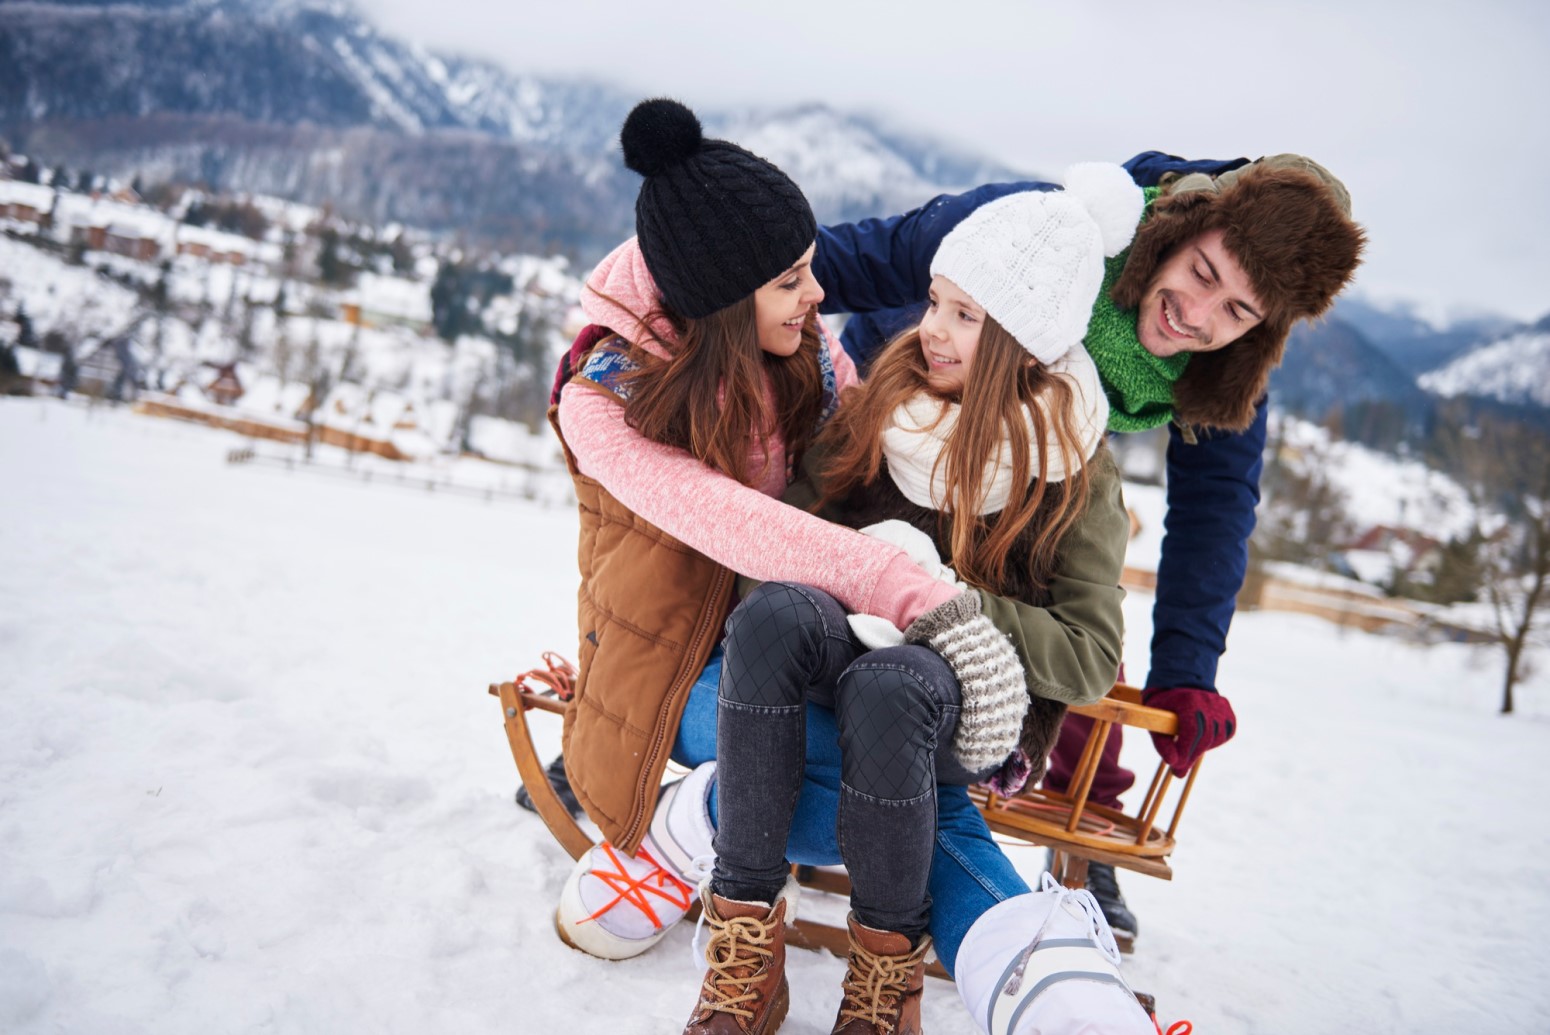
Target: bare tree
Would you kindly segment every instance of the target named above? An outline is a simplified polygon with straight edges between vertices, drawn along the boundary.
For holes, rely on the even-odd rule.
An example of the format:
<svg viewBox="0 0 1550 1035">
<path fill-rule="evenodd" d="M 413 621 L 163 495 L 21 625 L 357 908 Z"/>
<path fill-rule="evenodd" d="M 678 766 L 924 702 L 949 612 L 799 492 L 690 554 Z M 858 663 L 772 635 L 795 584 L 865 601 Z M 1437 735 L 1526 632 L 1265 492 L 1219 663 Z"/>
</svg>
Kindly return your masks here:
<svg viewBox="0 0 1550 1035">
<path fill-rule="evenodd" d="M 1526 421 L 1481 414 L 1470 420 L 1455 421 L 1438 436 L 1443 457 L 1465 485 L 1474 507 L 1477 537 L 1481 544 L 1479 562 L 1482 596 L 1490 606 L 1494 636 L 1506 655 L 1501 714 L 1513 713 L 1515 685 L 1528 673 L 1527 649 L 1533 645 L 1550 592 L 1550 435 Z M 1480 534 L 1489 523 L 1499 525 L 1491 535 Z"/>
<path fill-rule="evenodd" d="M 1523 518 L 1508 525 L 1504 533 L 1487 544 L 1483 574 L 1484 589 L 1492 611 L 1495 634 L 1506 655 L 1501 714 L 1511 714 L 1514 710 L 1514 687 L 1528 673 L 1525 653 L 1548 596 L 1547 585 L 1550 581 L 1550 497 L 1524 499 Z"/>
<path fill-rule="evenodd" d="M 289 381 L 292 369 L 297 360 L 297 351 L 290 337 L 289 323 L 283 315 L 277 313 L 276 319 L 278 332 L 272 351 L 272 359 L 282 390 Z"/>
</svg>

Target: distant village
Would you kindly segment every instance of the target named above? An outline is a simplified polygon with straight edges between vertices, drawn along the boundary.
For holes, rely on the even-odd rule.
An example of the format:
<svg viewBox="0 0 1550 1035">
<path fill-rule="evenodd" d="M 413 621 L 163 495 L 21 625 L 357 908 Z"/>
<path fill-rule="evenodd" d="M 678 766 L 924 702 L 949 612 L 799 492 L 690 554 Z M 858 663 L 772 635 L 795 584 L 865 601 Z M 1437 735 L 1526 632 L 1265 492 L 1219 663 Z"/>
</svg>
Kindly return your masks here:
<svg viewBox="0 0 1550 1035">
<path fill-rule="evenodd" d="M 201 423 L 305 450 L 325 446 L 395 461 L 474 459 L 562 476 L 563 465 L 543 421 L 555 363 L 581 325 L 580 282 L 563 257 L 477 253 L 454 241 L 398 225 L 376 227 L 275 197 L 216 195 L 188 185 L 144 188 L 65 169 L 42 171 L 25 158 L 9 155 L 0 169 L 0 392 L 84 397 L 122 403 L 150 416 Z M 1414 523 L 1351 519 L 1316 475 L 1345 444 L 1329 442 L 1312 426 L 1283 415 L 1269 450 L 1257 548 L 1272 551 L 1253 564 L 1240 606 L 1312 613 L 1340 624 L 1444 639 L 1481 636 L 1430 605 L 1390 598 L 1388 594 L 1434 598 L 1461 562 L 1443 513 L 1459 510 L 1456 487 L 1434 478 L 1416 497 L 1430 502 Z M 1160 482 L 1164 438 L 1124 435 L 1114 444 L 1127 478 L 1139 486 Z M 1161 534 L 1161 514 L 1139 505 L 1147 493 L 1137 489 L 1133 532 L 1143 541 Z M 1126 571 L 1125 585 L 1146 591 L 1156 577 L 1144 564 Z"/>
<path fill-rule="evenodd" d="M 579 285 L 564 258 L 474 253 L 454 242 L 400 226 L 377 227 L 346 220 L 327 210 L 258 195 L 218 195 L 190 186 L 142 187 L 65 168 L 41 169 L 25 156 L 3 155 L 0 172 L 0 387 L 6 393 L 76 395 L 130 404 L 143 413 L 227 427 L 257 439 L 336 446 L 400 461 L 454 453 L 509 463 L 553 462 L 554 446 L 542 424 L 554 362 L 579 326 Z"/>
</svg>

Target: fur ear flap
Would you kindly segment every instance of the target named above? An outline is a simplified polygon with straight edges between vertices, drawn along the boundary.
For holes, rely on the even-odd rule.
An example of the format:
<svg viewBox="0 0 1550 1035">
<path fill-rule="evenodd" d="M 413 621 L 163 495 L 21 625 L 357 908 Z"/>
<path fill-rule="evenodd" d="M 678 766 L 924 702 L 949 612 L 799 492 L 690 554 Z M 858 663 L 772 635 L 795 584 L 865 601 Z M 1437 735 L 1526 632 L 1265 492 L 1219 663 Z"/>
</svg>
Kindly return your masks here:
<svg viewBox="0 0 1550 1035">
<path fill-rule="evenodd" d="M 1153 203 L 1151 217 L 1138 228 L 1124 267 L 1110 292 L 1111 297 L 1118 306 L 1125 309 L 1137 309 L 1157 269 L 1174 247 L 1204 232 L 1209 228 L 1212 212 L 1212 195 L 1204 192 L 1194 192 L 1181 195 L 1160 197 Z"/>
<path fill-rule="evenodd" d="M 1174 387 L 1174 407 L 1177 418 L 1185 424 L 1241 432 L 1251 425 L 1255 417 L 1256 403 L 1266 392 L 1271 373 L 1280 363 L 1285 351 L 1289 323 L 1273 318 L 1250 331 L 1232 345 L 1217 351 L 1194 354 Z"/>
</svg>

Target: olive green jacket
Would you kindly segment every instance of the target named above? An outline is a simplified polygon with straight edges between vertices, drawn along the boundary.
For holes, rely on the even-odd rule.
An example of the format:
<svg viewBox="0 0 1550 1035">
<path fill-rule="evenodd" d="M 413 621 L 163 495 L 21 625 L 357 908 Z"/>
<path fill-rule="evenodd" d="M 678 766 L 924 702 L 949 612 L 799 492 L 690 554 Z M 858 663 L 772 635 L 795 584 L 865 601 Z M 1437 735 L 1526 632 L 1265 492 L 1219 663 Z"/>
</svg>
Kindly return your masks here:
<svg viewBox="0 0 1550 1035">
<path fill-rule="evenodd" d="M 979 589 L 983 613 L 1014 643 L 1025 671 L 1031 703 L 1020 744 L 1033 764 L 1036 779 L 1054 742 L 1066 705 L 1090 703 L 1104 696 L 1115 683 L 1122 653 L 1124 591 L 1118 586 L 1130 530 L 1119 473 L 1106 443 L 1089 460 L 1091 496 L 1084 512 L 1059 545 L 1057 573 L 1043 590 L 1000 595 Z M 939 537 L 936 512 L 911 504 L 885 476 L 859 494 L 865 504 L 830 503 L 817 512 L 824 517 L 855 528 L 891 518 L 902 519 L 932 536 L 943 556 L 948 552 Z M 803 475 L 783 495 L 786 503 L 810 509 L 818 503 L 812 471 L 819 459 L 812 450 L 803 462 Z M 744 578 L 739 584 L 744 596 L 753 584 Z"/>
</svg>

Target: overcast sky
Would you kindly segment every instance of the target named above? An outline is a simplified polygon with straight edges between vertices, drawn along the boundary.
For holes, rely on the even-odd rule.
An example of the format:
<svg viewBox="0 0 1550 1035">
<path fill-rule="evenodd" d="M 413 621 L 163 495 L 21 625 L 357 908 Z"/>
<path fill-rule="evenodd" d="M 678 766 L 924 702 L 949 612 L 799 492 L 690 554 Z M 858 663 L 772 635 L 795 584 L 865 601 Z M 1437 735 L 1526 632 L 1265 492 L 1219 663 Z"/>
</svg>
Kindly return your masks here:
<svg viewBox="0 0 1550 1035">
<path fill-rule="evenodd" d="M 1243 4 L 1109 1 L 1091 3 L 796 0 L 762 2 L 569 0 L 539 4 L 508 0 L 359 0 L 381 27 L 429 47 L 494 59 L 515 72 L 594 76 L 649 95 L 666 94 L 705 108 L 746 103 L 778 107 L 816 100 L 945 138 L 1024 169 L 1055 173 L 1074 160 L 1123 159 L 1148 148 L 1196 158 L 1298 151 L 1322 161 L 1345 180 L 1373 241 L 1356 288 L 1368 297 L 1413 299 L 1431 312 L 1486 309 L 1529 320 L 1550 313 L 1550 8 L 1545 0 Z"/>
</svg>

